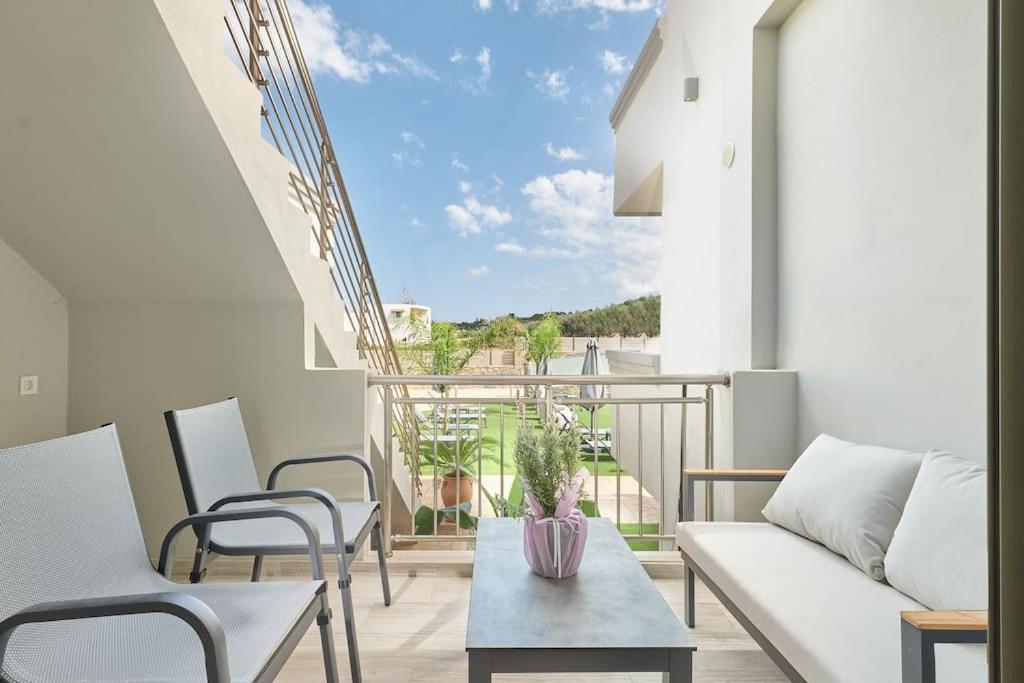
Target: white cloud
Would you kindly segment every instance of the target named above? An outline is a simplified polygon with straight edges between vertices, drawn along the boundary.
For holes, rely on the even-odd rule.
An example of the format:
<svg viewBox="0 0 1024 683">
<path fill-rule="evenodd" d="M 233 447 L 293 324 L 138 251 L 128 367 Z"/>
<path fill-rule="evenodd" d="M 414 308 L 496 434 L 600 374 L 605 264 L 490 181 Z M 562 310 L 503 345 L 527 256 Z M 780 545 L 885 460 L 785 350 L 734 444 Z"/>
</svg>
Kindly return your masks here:
<svg viewBox="0 0 1024 683">
<path fill-rule="evenodd" d="M 520 0 L 504 0 L 505 4 L 507 8 L 510 12 L 517 12 L 520 7 Z"/>
<path fill-rule="evenodd" d="M 471 193 L 473 186 L 471 182 L 462 180 L 458 182 L 458 186 L 461 193 L 466 194 Z"/>
<path fill-rule="evenodd" d="M 400 150 L 391 153 L 392 158 L 398 166 L 408 165 L 412 167 L 418 168 L 422 166 L 422 159 L 406 150 Z"/>
<path fill-rule="evenodd" d="M 492 7 L 492 0 L 476 0 L 476 5 L 479 10 L 484 11 L 489 11 Z"/>
<path fill-rule="evenodd" d="M 614 178 L 593 171 L 572 170 L 552 176 L 538 176 L 523 186 L 522 191 L 532 212 L 532 221 L 543 242 L 527 250 L 528 256 L 561 259 L 573 262 L 601 260 L 604 278 L 613 284 L 621 297 L 634 297 L 657 291 L 660 285 L 660 226 L 656 220 L 645 218 L 615 218 L 612 213 Z"/>
<path fill-rule="evenodd" d="M 448 204 L 444 210 L 448 217 L 450 226 L 464 237 L 471 233 L 475 234 L 481 231 L 480 225 L 472 214 L 462 206 L 454 204 Z"/>
<path fill-rule="evenodd" d="M 476 278 L 484 277 L 488 275 L 490 271 L 489 267 L 485 265 L 480 266 L 469 268 L 469 275 Z"/>
<path fill-rule="evenodd" d="M 408 145 L 416 147 L 420 149 L 424 149 L 425 145 L 417 135 L 408 131 L 403 131 L 400 135 L 403 142 Z"/>
<path fill-rule="evenodd" d="M 655 0 L 537 0 L 537 7 L 538 13 L 545 14 L 576 10 L 593 9 L 609 12 L 640 12 L 657 9 L 661 4 Z"/>
<path fill-rule="evenodd" d="M 459 84 L 471 92 L 478 94 L 486 92 L 493 72 L 492 53 L 489 47 L 483 46 L 472 59 L 479 69 L 478 73 L 472 76 L 467 75 Z M 453 63 L 459 65 L 468 62 L 470 58 L 459 48 L 448 59 Z"/>
<path fill-rule="evenodd" d="M 587 25 L 587 29 L 593 31 L 606 31 L 610 29 L 611 25 L 610 17 L 607 11 L 601 11 L 597 20 L 588 24 Z"/>
<path fill-rule="evenodd" d="M 469 196 L 464 201 L 465 206 L 474 216 L 478 217 L 484 226 L 493 227 L 499 227 L 511 221 L 511 215 L 509 212 L 500 210 L 496 206 L 481 204 L 476 198 Z"/>
<path fill-rule="evenodd" d="M 557 148 L 551 142 L 547 142 L 544 148 L 548 155 L 561 161 L 565 161 L 582 160 L 586 158 L 581 152 L 569 146 Z"/>
<path fill-rule="evenodd" d="M 632 67 L 630 60 L 624 55 L 606 49 L 603 53 L 600 58 L 602 69 L 607 73 L 613 75 L 619 75 L 629 71 Z"/>
<path fill-rule="evenodd" d="M 408 225 L 415 230 L 421 230 L 426 228 L 425 224 L 417 217 L 413 217 L 408 221 Z"/>
<path fill-rule="evenodd" d="M 512 217 L 510 213 L 494 205 L 481 203 L 474 195 L 470 194 L 472 187 L 470 183 L 460 181 L 459 188 L 464 196 L 461 204 L 448 204 L 444 210 L 447 215 L 451 228 L 465 237 L 471 234 L 478 234 L 485 228 L 495 228 L 503 226 L 511 221 Z"/>
<path fill-rule="evenodd" d="M 542 74 L 537 74 L 531 71 L 527 71 L 527 76 L 534 81 L 536 88 L 546 97 L 554 100 L 565 101 L 571 90 L 568 81 L 568 75 L 571 71 L 571 68 L 563 70 L 545 70 Z"/>
<path fill-rule="evenodd" d="M 518 255 L 524 254 L 527 250 L 515 241 L 499 242 L 495 247 L 495 251 Z"/>
<path fill-rule="evenodd" d="M 292 0 L 289 4 L 293 21 L 307 63 L 312 74 L 327 73 L 342 79 L 362 83 L 370 82 L 374 75 L 393 75 L 405 73 L 418 78 L 438 79 L 437 74 L 416 57 L 397 52 L 383 36 L 345 27 L 336 17 L 331 7 L 325 4 L 303 0 Z M 228 15 L 237 23 L 230 11 Z"/>
<path fill-rule="evenodd" d="M 484 46 L 477 55 L 475 59 L 480 68 L 480 74 L 478 79 L 478 83 L 481 89 L 486 89 L 487 84 L 490 80 L 492 74 L 491 53 L 490 48 Z"/>
<path fill-rule="evenodd" d="M 420 138 L 414 133 L 407 131 L 402 131 L 399 136 L 406 148 L 391 153 L 392 158 L 398 166 L 408 165 L 417 168 L 422 166 L 422 160 L 419 154 L 426 146 Z"/>
<path fill-rule="evenodd" d="M 469 171 L 469 166 L 462 161 L 458 153 L 453 154 L 451 161 L 451 166 L 455 169 L 461 172 L 465 173 Z"/>
</svg>

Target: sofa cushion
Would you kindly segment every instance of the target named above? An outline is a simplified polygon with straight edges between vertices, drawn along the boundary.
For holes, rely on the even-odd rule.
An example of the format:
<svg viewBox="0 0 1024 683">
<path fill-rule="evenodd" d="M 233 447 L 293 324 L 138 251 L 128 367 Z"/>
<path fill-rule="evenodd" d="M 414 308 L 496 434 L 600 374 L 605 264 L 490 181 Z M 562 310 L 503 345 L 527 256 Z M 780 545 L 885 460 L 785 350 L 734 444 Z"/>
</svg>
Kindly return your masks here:
<svg viewBox="0 0 1024 683">
<path fill-rule="evenodd" d="M 849 562 L 820 545 L 768 523 L 686 522 L 677 526 L 677 544 L 782 655 L 806 680 L 818 682 L 841 681 L 881 683 L 901 681 L 900 610 L 924 610 L 923 606 L 884 583 L 873 581 Z M 943 645 L 935 648 L 939 683 L 981 683 L 987 679 L 984 645 Z"/>
<path fill-rule="evenodd" d="M 988 604 L 987 553 L 986 468 L 975 462 L 943 453 L 929 453 L 923 461 L 885 559 L 886 578 L 892 586 L 932 609 L 943 610 L 985 610 Z"/>
<path fill-rule="evenodd" d="M 818 542 L 845 557 L 854 565 L 876 580 L 884 579 L 884 557 L 912 486 L 923 455 L 915 453 L 847 442 L 823 434 L 818 436 L 796 461 L 763 510 L 765 519 L 804 537 Z"/>
</svg>

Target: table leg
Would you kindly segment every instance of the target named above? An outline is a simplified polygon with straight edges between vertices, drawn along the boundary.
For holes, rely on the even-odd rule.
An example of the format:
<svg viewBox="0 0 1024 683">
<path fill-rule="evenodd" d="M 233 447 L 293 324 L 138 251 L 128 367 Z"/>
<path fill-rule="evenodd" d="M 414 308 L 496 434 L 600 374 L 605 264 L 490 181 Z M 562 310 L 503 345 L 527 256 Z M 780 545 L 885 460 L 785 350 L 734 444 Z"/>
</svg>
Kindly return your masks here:
<svg viewBox="0 0 1024 683">
<path fill-rule="evenodd" d="M 485 652 L 469 652 L 469 664 L 468 683 L 491 683 L 492 679 L 492 664 L 490 654 Z"/>
<path fill-rule="evenodd" d="M 692 652 L 688 650 L 672 652 L 670 656 L 670 671 L 663 673 L 663 683 L 692 683 Z"/>
</svg>

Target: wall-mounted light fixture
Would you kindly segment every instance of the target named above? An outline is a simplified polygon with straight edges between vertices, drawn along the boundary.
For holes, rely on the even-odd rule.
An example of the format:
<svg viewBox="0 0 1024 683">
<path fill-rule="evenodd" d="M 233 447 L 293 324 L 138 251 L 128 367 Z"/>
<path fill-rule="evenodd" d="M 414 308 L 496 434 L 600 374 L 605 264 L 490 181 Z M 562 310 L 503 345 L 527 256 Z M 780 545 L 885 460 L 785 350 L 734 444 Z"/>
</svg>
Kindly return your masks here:
<svg viewBox="0 0 1024 683">
<path fill-rule="evenodd" d="M 731 168 L 735 158 L 735 145 L 730 142 L 724 145 L 722 155 L 722 163 L 725 168 Z"/>
<path fill-rule="evenodd" d="M 699 78 L 694 77 L 684 79 L 684 87 L 683 100 L 686 102 L 693 102 L 697 101 L 699 93 Z"/>
</svg>

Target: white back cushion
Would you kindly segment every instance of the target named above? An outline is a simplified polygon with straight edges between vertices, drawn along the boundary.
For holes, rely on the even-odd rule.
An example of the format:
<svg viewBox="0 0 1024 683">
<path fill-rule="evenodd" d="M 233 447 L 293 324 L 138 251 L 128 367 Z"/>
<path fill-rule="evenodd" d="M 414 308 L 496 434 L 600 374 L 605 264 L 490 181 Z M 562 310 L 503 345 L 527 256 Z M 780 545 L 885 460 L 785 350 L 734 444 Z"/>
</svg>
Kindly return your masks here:
<svg viewBox="0 0 1024 683">
<path fill-rule="evenodd" d="M 846 558 L 854 565 L 876 580 L 885 579 L 884 557 L 918 471 L 923 455 L 894 449 L 850 443 L 822 434 L 798 458 L 762 512 L 767 520 L 823 545 Z"/>
<path fill-rule="evenodd" d="M 886 578 L 892 586 L 933 610 L 985 610 L 988 604 L 987 565 L 986 468 L 975 462 L 940 452 L 931 452 L 924 459 L 885 559 Z"/>
</svg>

